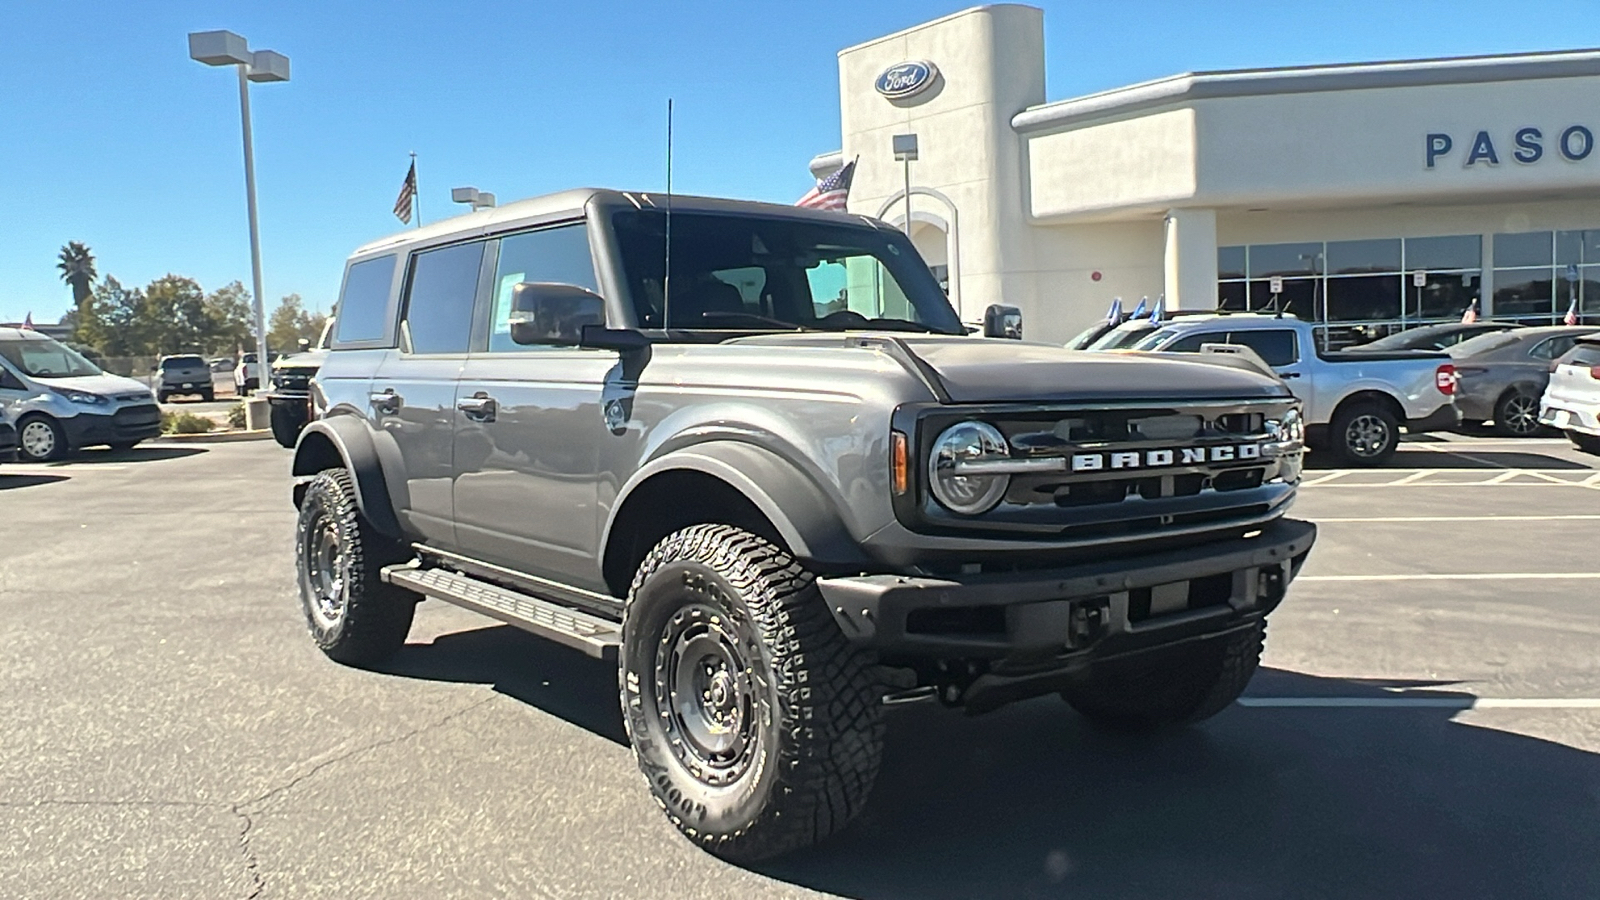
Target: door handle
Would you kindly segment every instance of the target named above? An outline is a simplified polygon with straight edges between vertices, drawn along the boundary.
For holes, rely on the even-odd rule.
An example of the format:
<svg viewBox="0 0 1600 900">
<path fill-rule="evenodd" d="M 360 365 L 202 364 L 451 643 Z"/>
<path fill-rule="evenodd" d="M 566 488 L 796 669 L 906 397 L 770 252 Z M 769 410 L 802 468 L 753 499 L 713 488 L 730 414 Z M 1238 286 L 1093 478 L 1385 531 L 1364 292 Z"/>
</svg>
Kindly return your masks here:
<svg viewBox="0 0 1600 900">
<path fill-rule="evenodd" d="M 1280 377 L 1284 379 L 1292 379 L 1301 377 L 1301 373 L 1297 372 L 1280 372 Z"/>
<path fill-rule="evenodd" d="M 484 393 L 480 392 L 474 396 L 458 399 L 456 405 L 458 410 L 462 411 L 471 420 L 482 422 L 494 422 L 497 406 L 495 400 Z"/>
<path fill-rule="evenodd" d="M 369 399 L 373 408 L 381 414 L 393 415 L 398 413 L 403 404 L 403 398 L 395 392 L 393 388 L 388 388 L 381 392 L 369 392 Z"/>
</svg>

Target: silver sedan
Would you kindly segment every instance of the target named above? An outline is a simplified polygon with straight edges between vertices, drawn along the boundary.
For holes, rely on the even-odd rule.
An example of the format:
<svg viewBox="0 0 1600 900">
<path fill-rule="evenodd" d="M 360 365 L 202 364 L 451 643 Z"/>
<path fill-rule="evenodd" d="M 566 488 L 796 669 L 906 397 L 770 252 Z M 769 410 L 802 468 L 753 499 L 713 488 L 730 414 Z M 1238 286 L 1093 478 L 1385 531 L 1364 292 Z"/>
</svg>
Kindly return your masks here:
<svg viewBox="0 0 1600 900">
<path fill-rule="evenodd" d="M 1597 331 L 1595 326 L 1543 326 L 1483 335 L 1462 342 L 1446 350 L 1454 358 L 1458 383 L 1455 398 L 1465 424 L 1493 421 L 1496 432 L 1509 436 L 1533 435 L 1540 429 L 1539 416 L 1540 399 L 1549 380 L 1553 362 L 1573 347 L 1578 337 Z"/>
</svg>

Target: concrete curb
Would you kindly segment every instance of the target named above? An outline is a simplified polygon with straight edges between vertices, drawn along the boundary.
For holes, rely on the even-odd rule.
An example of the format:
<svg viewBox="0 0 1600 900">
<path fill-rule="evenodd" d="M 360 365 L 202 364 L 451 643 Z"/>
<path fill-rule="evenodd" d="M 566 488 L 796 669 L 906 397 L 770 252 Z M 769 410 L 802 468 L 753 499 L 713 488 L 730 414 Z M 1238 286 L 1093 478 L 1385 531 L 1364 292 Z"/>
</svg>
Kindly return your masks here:
<svg viewBox="0 0 1600 900">
<path fill-rule="evenodd" d="M 224 443 L 272 439 L 272 432 L 268 429 L 250 431 L 229 431 L 193 434 L 162 434 L 157 440 L 179 443 Z"/>
</svg>

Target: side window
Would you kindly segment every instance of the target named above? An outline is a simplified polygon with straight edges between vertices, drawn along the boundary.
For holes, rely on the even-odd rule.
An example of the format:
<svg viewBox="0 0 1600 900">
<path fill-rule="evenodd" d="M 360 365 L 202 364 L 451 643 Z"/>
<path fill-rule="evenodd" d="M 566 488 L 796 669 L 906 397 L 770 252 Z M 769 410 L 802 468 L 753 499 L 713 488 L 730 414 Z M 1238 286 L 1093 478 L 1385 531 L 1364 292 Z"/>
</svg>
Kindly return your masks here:
<svg viewBox="0 0 1600 900">
<path fill-rule="evenodd" d="M 1295 332 L 1288 329 L 1271 329 L 1234 332 L 1230 335 L 1229 343 L 1249 347 L 1269 365 L 1276 368 L 1291 365 L 1298 361 L 1297 345 Z"/>
<path fill-rule="evenodd" d="M 393 254 L 356 263 L 349 267 L 339 303 L 337 342 L 343 344 L 387 345 L 392 336 L 388 304 L 396 260 Z"/>
<path fill-rule="evenodd" d="M 511 340 L 509 322 L 513 288 L 522 281 L 570 284 L 597 292 L 598 285 L 585 226 L 579 223 L 508 236 L 501 240 L 493 290 L 494 294 L 488 348 L 489 352 L 507 352 L 533 350 L 538 347 L 519 345 Z"/>
<path fill-rule="evenodd" d="M 1529 355 L 1534 358 L 1548 360 L 1554 359 L 1563 355 L 1575 345 L 1576 337 L 1563 335 L 1548 339 L 1538 344 L 1530 351 Z"/>
<path fill-rule="evenodd" d="M 443 354 L 466 353 L 469 348 L 474 304 L 485 243 L 475 242 L 418 253 L 413 257 L 407 285 L 401 342 L 402 350 L 416 354 Z"/>
<path fill-rule="evenodd" d="M 1216 332 L 1202 332 L 1182 338 L 1160 349 L 1164 352 L 1185 352 L 1192 353 L 1199 352 L 1202 344 L 1211 343 L 1226 343 L 1226 333 Z"/>
</svg>

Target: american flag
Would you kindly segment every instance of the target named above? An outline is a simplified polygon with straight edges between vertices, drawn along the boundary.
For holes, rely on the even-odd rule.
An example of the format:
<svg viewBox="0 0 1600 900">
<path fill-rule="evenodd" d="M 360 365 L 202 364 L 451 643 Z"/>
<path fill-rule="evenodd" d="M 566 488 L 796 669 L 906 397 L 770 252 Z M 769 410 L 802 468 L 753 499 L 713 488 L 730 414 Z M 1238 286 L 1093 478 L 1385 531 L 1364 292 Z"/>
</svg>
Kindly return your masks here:
<svg viewBox="0 0 1600 900">
<path fill-rule="evenodd" d="M 1579 324 L 1578 302 L 1575 296 L 1571 301 L 1568 310 L 1563 319 L 1563 323 L 1568 326 L 1574 326 Z"/>
<path fill-rule="evenodd" d="M 1461 323 L 1468 324 L 1475 323 L 1479 320 L 1478 301 L 1474 298 L 1464 313 L 1461 319 Z"/>
<path fill-rule="evenodd" d="M 796 202 L 796 206 L 826 210 L 841 211 L 846 208 L 846 203 L 857 161 L 851 161 L 836 172 L 821 180 L 809 191 Z"/>
<path fill-rule="evenodd" d="M 416 193 L 416 178 L 415 161 L 413 160 L 393 208 L 393 214 L 404 223 L 409 224 L 412 218 L 414 201 Z"/>
<path fill-rule="evenodd" d="M 26 315 L 24 320 L 20 326 L 20 330 L 30 330 L 28 331 L 36 330 L 31 316 L 31 310 Z"/>
</svg>

